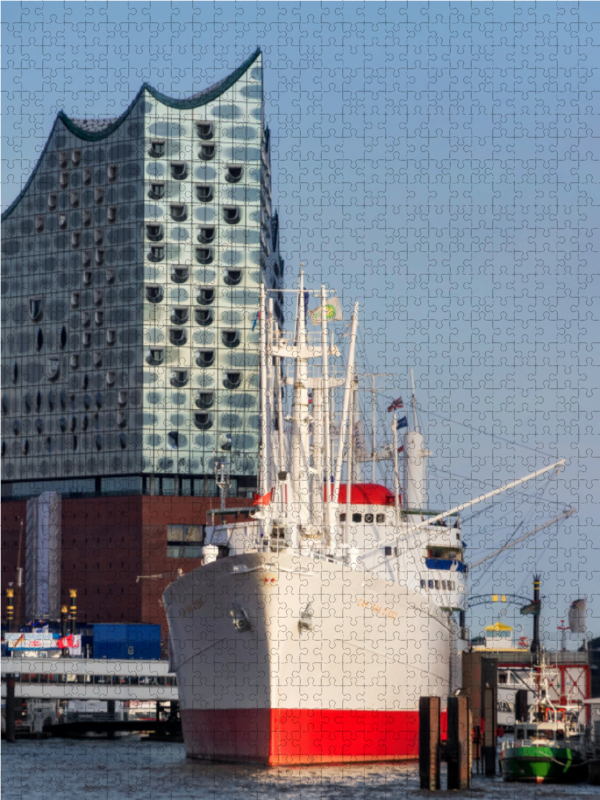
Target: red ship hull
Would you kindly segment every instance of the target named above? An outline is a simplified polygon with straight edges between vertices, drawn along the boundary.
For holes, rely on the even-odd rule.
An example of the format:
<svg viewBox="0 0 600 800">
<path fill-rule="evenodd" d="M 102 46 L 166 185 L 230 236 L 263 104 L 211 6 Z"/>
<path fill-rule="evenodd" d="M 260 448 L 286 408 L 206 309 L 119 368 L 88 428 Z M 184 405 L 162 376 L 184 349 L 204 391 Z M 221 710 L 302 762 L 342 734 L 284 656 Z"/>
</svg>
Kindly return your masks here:
<svg viewBox="0 0 600 800">
<path fill-rule="evenodd" d="M 267 766 L 280 766 L 410 760 L 418 758 L 418 713 L 411 711 L 378 711 L 275 709 L 204 710 L 188 709 L 181 712 L 183 731 L 188 757 L 261 764 Z"/>
</svg>

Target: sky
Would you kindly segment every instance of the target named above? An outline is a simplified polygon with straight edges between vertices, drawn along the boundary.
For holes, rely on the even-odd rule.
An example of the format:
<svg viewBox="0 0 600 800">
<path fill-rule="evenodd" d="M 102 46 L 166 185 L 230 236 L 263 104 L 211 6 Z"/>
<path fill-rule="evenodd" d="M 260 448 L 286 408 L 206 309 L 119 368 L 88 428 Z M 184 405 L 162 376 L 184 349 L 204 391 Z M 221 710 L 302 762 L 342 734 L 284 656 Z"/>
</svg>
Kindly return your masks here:
<svg viewBox="0 0 600 800">
<path fill-rule="evenodd" d="M 389 433 L 385 405 L 400 395 L 408 401 L 409 368 L 414 370 L 421 423 L 430 450 L 429 493 L 431 508 L 448 508 L 566 457 L 562 473 L 535 481 L 464 514 L 469 558 L 477 559 L 576 505 L 578 513 L 471 573 L 472 595 L 511 594 L 530 596 L 533 572 L 542 575 L 542 630 L 548 647 L 556 643 L 556 628 L 573 599 L 588 598 L 590 632 L 600 636 L 600 576 L 598 418 L 598 98 L 599 3 L 85 3 L 2 3 L 2 208 L 6 209 L 26 182 L 61 108 L 73 116 L 118 116 L 145 81 L 174 98 L 187 96 L 230 74 L 258 45 L 264 53 L 266 118 L 272 133 L 273 197 L 281 219 L 280 241 L 291 288 L 302 260 L 311 289 L 325 282 L 335 289 L 348 316 L 355 300 L 361 303 L 360 359 L 368 370 L 391 375 L 379 380 L 380 440 Z M 530 633 L 531 618 L 519 616 L 519 604 L 488 603 L 474 608 L 469 621 L 473 635 L 498 618 Z M 578 647 L 582 637 L 571 637 L 568 647 Z"/>
</svg>

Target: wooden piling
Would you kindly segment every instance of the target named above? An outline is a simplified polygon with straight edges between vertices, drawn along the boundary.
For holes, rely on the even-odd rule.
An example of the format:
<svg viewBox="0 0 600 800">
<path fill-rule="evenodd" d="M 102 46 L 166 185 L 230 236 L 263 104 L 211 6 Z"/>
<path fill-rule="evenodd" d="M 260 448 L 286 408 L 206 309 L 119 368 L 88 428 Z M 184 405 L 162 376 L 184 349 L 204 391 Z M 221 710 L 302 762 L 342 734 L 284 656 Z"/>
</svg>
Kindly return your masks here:
<svg viewBox="0 0 600 800">
<path fill-rule="evenodd" d="M 448 731 L 447 754 L 448 765 L 447 770 L 447 790 L 463 790 L 471 788 L 472 754 L 471 730 L 472 720 L 468 696 L 448 697 Z"/>
<path fill-rule="evenodd" d="M 497 728 L 497 704 L 495 687 L 491 686 L 484 686 L 482 690 L 484 729 L 484 744 L 483 749 L 484 765 L 484 774 L 488 776 L 495 776 L 496 768 Z"/>
<path fill-rule="evenodd" d="M 440 698 L 433 696 L 419 698 L 419 764 L 420 788 L 427 790 L 440 790 Z"/>
</svg>

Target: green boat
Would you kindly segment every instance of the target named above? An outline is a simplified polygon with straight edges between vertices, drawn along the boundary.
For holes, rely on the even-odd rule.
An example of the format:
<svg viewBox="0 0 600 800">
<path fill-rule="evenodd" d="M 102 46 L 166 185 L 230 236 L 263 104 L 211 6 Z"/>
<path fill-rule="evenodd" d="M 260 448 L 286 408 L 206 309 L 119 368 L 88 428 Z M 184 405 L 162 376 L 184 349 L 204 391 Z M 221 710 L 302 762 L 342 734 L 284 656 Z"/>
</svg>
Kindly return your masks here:
<svg viewBox="0 0 600 800">
<path fill-rule="evenodd" d="M 527 733 L 527 738 L 509 740 L 503 744 L 500 759 L 502 777 L 504 781 L 519 781 L 543 783 L 577 783 L 587 780 L 587 761 L 576 745 L 564 740 L 564 729 L 557 729 L 544 722 L 537 727 L 528 723 L 525 729 L 517 723 L 515 727 L 515 735 Z"/>
</svg>

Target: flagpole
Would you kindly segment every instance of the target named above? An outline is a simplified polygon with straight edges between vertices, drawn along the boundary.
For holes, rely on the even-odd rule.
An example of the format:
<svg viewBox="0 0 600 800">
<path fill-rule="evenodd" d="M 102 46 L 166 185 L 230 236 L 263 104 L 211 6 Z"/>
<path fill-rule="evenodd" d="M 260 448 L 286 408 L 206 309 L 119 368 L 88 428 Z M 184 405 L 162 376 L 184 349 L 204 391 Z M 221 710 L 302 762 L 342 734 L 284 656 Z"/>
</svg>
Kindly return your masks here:
<svg viewBox="0 0 600 800">
<path fill-rule="evenodd" d="M 393 417 L 393 424 L 392 422 L 393 430 L 394 452 L 394 476 L 395 498 L 395 525 L 397 531 L 399 527 L 399 484 L 398 461 L 398 446 L 397 423 L 397 415 L 394 410 Z"/>
</svg>

